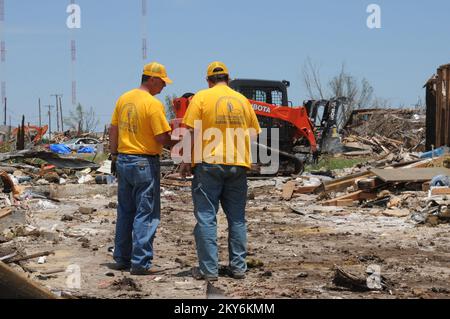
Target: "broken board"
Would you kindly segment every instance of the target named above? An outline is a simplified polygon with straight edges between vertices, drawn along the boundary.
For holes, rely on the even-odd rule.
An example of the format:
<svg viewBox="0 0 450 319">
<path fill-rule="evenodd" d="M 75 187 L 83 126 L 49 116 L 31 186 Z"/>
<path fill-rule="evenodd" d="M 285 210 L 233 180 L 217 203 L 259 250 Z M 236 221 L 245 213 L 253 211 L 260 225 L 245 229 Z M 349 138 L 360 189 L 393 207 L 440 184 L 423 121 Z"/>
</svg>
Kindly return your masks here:
<svg viewBox="0 0 450 319">
<path fill-rule="evenodd" d="M 385 182 L 424 182 L 429 181 L 435 177 L 435 176 L 442 175 L 450 176 L 450 169 L 444 168 L 408 168 L 406 169 L 372 169 L 371 172 L 376 175 Z"/>
<path fill-rule="evenodd" d="M 0 298 L 3 299 L 58 299 L 55 295 L 48 290 L 34 282 L 28 278 L 9 267 L 2 262 L 0 262 Z"/>
<path fill-rule="evenodd" d="M 285 200 L 290 200 L 292 197 L 296 186 L 295 182 L 291 181 L 288 181 L 283 187 L 283 191 L 282 198 Z"/>
</svg>

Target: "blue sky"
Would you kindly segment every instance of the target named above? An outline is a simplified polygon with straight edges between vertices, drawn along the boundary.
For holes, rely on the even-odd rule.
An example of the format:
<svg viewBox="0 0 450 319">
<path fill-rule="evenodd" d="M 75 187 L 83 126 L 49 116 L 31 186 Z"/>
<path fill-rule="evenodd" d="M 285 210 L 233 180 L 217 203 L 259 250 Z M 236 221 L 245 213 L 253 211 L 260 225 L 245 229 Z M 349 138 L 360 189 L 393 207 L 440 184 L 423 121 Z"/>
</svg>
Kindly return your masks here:
<svg viewBox="0 0 450 319">
<path fill-rule="evenodd" d="M 348 0 L 344 1 L 319 0 L 313 1 L 283 0 L 229 0 L 225 1 L 207 0 L 148 0 L 148 20 L 145 24 L 149 42 L 149 62 L 155 60 L 166 65 L 170 76 L 176 82 L 167 88 L 160 97 L 169 94 L 181 95 L 186 92 L 205 88 L 205 70 L 209 62 L 220 59 L 227 64 L 233 78 L 287 79 L 291 81 L 290 98 L 297 105 L 308 97 L 302 79 L 302 67 L 309 56 L 320 68 L 325 80 L 336 74 L 344 61 L 349 72 L 360 78 L 365 77 L 374 87 L 375 95 L 389 100 L 393 106 L 414 104 L 424 93 L 422 86 L 439 65 L 450 63 L 449 22 L 450 2 L 445 0 L 417 1 Z M 43 104 L 54 104 L 53 93 L 62 93 L 65 113 L 71 108 L 71 92 L 70 33 L 66 26 L 68 0 L 5 0 L 6 20 L 2 31 L 7 44 L 7 66 L 1 70 L 0 77 L 6 79 L 10 112 L 14 126 L 18 123 L 22 114 L 26 115 L 27 121 L 36 122 L 38 117 L 37 99 L 41 98 Z M 78 47 L 78 62 L 76 68 L 78 87 L 78 100 L 86 107 L 94 107 L 102 125 L 108 123 L 116 100 L 123 92 L 138 86 L 142 69 L 140 0 L 76 0 L 81 7 L 82 28 L 75 31 Z M 366 7 L 372 3 L 380 4 L 382 11 L 382 28 L 377 30 L 368 29 Z"/>
</svg>

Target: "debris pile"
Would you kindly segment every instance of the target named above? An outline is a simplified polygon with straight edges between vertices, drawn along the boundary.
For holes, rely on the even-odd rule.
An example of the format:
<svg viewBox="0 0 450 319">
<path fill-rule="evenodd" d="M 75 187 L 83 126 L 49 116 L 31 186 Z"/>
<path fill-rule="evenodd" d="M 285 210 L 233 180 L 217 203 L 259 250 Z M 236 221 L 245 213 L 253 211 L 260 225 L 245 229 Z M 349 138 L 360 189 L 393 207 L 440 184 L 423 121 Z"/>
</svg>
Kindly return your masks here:
<svg viewBox="0 0 450 319">
<path fill-rule="evenodd" d="M 438 158 L 422 159 L 413 154 L 409 154 L 416 160 L 408 161 L 402 160 L 398 162 L 394 160 L 394 156 L 390 156 L 390 161 L 374 161 L 358 165 L 352 168 L 330 172 L 327 176 L 306 174 L 287 181 L 283 186 L 281 197 L 287 201 L 294 199 L 302 194 L 315 194 L 319 200 L 319 204 L 325 206 L 348 207 L 358 207 L 366 209 L 378 209 L 380 215 L 391 217 L 408 217 L 420 224 L 435 225 L 449 221 L 450 189 L 450 155 L 446 154 Z M 322 174 L 325 172 L 319 172 L 315 174 Z"/>
<path fill-rule="evenodd" d="M 425 116 L 421 110 L 402 109 L 398 110 L 388 109 L 376 109 L 372 110 L 359 110 L 353 112 L 347 124 L 344 128 L 345 136 L 343 140 L 344 145 L 348 148 L 353 148 L 367 151 L 364 153 L 356 153 L 356 155 L 365 155 L 389 153 L 418 152 L 423 152 L 425 149 L 426 132 L 425 127 Z M 351 151 L 349 155 L 353 155 Z"/>
</svg>

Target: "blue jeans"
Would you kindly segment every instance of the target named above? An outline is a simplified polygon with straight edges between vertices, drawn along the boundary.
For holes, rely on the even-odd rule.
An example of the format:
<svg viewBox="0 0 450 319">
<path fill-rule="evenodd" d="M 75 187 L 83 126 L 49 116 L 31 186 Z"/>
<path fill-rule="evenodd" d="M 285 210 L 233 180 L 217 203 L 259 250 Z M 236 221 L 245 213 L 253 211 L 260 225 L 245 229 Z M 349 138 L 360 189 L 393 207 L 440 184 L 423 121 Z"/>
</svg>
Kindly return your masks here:
<svg viewBox="0 0 450 319">
<path fill-rule="evenodd" d="M 160 222 L 160 163 L 158 157 L 126 155 L 119 155 L 117 162 L 118 184 L 118 204 L 114 256 L 114 260 L 118 263 L 126 265 L 131 264 L 132 269 L 150 269 L 153 256 L 153 243 L 158 226 Z"/>
<path fill-rule="evenodd" d="M 192 193 L 194 205 L 194 212 L 197 222 L 194 231 L 195 238 L 200 269 L 203 274 L 209 276 L 218 276 L 218 256 L 217 233 L 217 221 L 216 217 L 220 203 L 227 218 L 228 224 L 228 237 L 229 265 L 232 272 L 245 272 L 247 269 L 246 261 L 247 251 L 247 232 L 245 216 L 245 211 L 247 196 L 247 178 L 245 167 L 217 165 L 203 163 L 195 166 L 194 171 L 194 177 L 192 185 Z"/>
</svg>

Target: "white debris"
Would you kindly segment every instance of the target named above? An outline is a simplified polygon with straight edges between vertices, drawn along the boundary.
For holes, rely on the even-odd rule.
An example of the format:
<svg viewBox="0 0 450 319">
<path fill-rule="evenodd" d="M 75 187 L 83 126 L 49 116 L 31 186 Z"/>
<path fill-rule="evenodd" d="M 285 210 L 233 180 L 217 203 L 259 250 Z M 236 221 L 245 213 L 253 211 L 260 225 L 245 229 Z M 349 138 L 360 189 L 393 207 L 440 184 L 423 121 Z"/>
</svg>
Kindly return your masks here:
<svg viewBox="0 0 450 319">
<path fill-rule="evenodd" d="M 90 175 L 84 175 L 86 176 L 81 176 L 78 181 L 79 184 L 85 184 L 95 180 L 95 178 Z"/>
<path fill-rule="evenodd" d="M 111 164 L 113 162 L 109 160 L 105 160 L 102 165 L 97 171 L 98 172 L 106 174 L 110 174 L 111 172 Z"/>
</svg>

